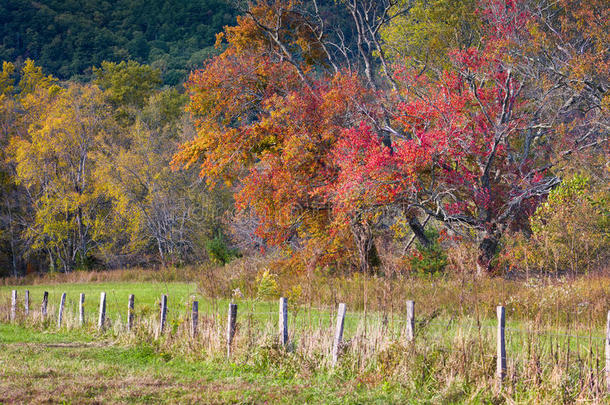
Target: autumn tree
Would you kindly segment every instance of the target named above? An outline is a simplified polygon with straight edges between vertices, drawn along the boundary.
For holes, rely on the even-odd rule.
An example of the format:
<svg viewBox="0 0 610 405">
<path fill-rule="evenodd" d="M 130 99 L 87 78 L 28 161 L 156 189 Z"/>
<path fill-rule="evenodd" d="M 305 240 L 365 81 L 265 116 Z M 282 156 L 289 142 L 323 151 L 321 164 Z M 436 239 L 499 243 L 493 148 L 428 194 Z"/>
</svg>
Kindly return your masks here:
<svg viewBox="0 0 610 405">
<path fill-rule="evenodd" d="M 193 130 L 192 124 L 184 112 L 185 96 L 176 88 L 160 89 L 159 71 L 136 63 L 104 63 L 96 72 L 98 84 L 60 83 L 29 59 L 22 66 L 5 63 L 0 75 L 0 141 L 3 146 L 0 165 L 0 244 L 1 260 L 17 276 L 27 268 L 65 271 L 96 266 L 111 267 L 159 263 L 166 265 L 195 262 L 207 259 L 206 245 L 210 240 L 221 241 L 225 232 L 222 218 L 231 200 L 230 194 L 222 187 L 210 193 L 194 171 L 172 172 L 169 163 L 178 146 Z"/>
<path fill-rule="evenodd" d="M 183 117 L 183 96 L 172 89 L 154 94 L 130 127 L 122 134 L 121 142 L 107 144 L 104 155 L 100 157 L 96 178 L 98 185 L 111 200 L 115 216 L 110 222 L 115 236 L 103 248 L 103 255 L 118 264 L 133 262 L 147 262 L 145 252 L 163 265 L 186 263 L 202 259 L 206 255 L 205 243 L 224 231 L 220 220 L 231 202 L 231 197 L 222 186 L 209 192 L 194 170 L 177 172 L 171 170 L 170 162 L 179 145 L 191 131 L 191 123 Z"/>
<path fill-rule="evenodd" d="M 38 87 L 29 102 L 41 103 L 43 108 L 37 120 L 31 123 L 26 137 L 15 137 L 12 141 L 13 158 L 16 164 L 16 184 L 23 186 L 31 200 L 34 218 L 25 236 L 33 240 L 33 249 L 45 252 L 52 268 L 56 266 L 63 271 L 70 271 L 79 266 L 85 265 L 103 232 L 105 219 L 109 213 L 106 198 L 97 193 L 93 180 L 94 156 L 100 145 L 100 139 L 113 129 L 111 121 L 111 111 L 103 101 L 101 91 L 95 86 L 72 85 L 66 89 Z"/>
<path fill-rule="evenodd" d="M 395 109 L 395 118 L 405 136 L 394 140 L 392 150 L 380 144 L 378 135 L 370 126 L 364 125 L 346 132 L 346 139 L 339 142 L 336 157 L 343 162 L 346 176 L 332 187 L 340 207 L 350 210 L 397 204 L 420 209 L 458 233 L 459 226 L 476 230 L 480 251 L 478 263 L 481 270 L 491 270 L 503 234 L 510 228 L 530 232 L 528 219 L 536 207 L 561 180 L 559 171 L 563 160 L 570 155 L 607 142 L 607 116 L 604 112 L 603 100 L 608 81 L 602 75 L 586 79 L 587 71 L 579 70 L 585 77 L 571 77 L 574 73 L 570 67 L 562 74 L 543 56 L 559 50 L 553 42 L 537 42 L 534 36 L 545 22 L 533 15 L 524 2 L 491 1 L 481 10 L 486 20 L 481 49 L 472 48 L 452 53 L 453 66 L 444 70 L 441 76 L 422 74 L 421 70 L 408 67 L 396 70 L 396 79 L 404 96 Z M 592 45 L 590 59 L 603 63 L 596 48 Z M 581 57 L 568 57 L 560 66 L 578 62 Z M 575 8 L 561 13 L 579 13 Z"/>
<path fill-rule="evenodd" d="M 95 177 L 97 187 L 110 199 L 114 216 L 108 221 L 111 237 L 100 248 L 100 254 L 108 261 L 118 266 L 133 263 L 159 262 L 163 265 L 191 262 L 205 257 L 205 243 L 223 233 L 223 227 L 220 221 L 232 198 L 222 187 L 209 192 L 193 170 L 177 172 L 171 171 L 170 162 L 179 145 L 192 130 L 192 125 L 184 113 L 185 96 L 176 89 L 160 89 L 159 71 L 148 66 L 130 62 L 120 64 L 104 63 L 95 73 L 106 100 L 119 114 L 115 114 L 118 124 L 123 126 L 119 136 L 104 138 L 104 146 L 98 155 Z"/>
<path fill-rule="evenodd" d="M 342 235 L 351 234 L 348 244 L 355 248 L 362 271 L 371 269 L 375 228 L 383 223 L 382 217 L 400 212 L 407 216 L 415 235 L 429 244 L 417 217 L 423 212 L 457 233 L 472 229 L 480 245 L 479 269 L 490 270 L 503 233 L 513 228 L 528 232 L 528 219 L 539 202 L 561 181 L 557 168 L 563 158 L 582 149 L 604 143 L 604 103 L 607 86 L 603 74 L 592 81 L 575 72 L 594 73 L 578 64 L 586 60 L 605 65 L 603 27 L 584 31 L 585 38 L 570 26 L 583 20 L 583 13 L 566 0 L 559 9 L 542 7 L 539 2 L 489 0 L 480 2 L 476 11 L 452 2 L 437 2 L 442 6 L 468 16 L 469 25 L 478 27 L 469 40 L 457 34 L 461 28 L 456 19 L 442 17 L 424 3 L 353 1 L 337 3 L 353 18 L 353 48 L 326 24 L 315 1 L 307 6 L 299 2 L 259 2 L 247 9 L 237 26 L 225 29 L 228 49 L 189 79 L 190 109 L 196 121 L 199 136 L 183 148 L 175 162 L 188 165 L 201 163 L 201 174 L 211 179 L 242 180 L 237 207 L 254 210 L 261 221 L 258 231 L 272 244 L 284 244 L 294 236 L 310 245 L 325 239 L 321 257 L 331 253 Z M 401 25 L 411 31 L 404 47 L 392 46 L 392 30 Z M 424 21 L 444 26 L 446 34 L 425 33 Z M 427 51 L 449 56 L 448 61 L 427 62 L 422 56 Z M 342 108 L 326 117 L 326 98 Z M 569 44 L 573 54 L 562 52 L 561 40 Z"/>
<path fill-rule="evenodd" d="M 27 260 L 33 258 L 31 254 L 33 241 L 25 235 L 33 216 L 30 198 L 22 187 L 17 184 L 16 162 L 12 158 L 11 140 L 15 138 L 27 138 L 29 128 L 40 116 L 44 108 L 44 101 L 37 99 L 38 92 L 46 96 L 57 92 L 59 88 L 56 84 L 57 79 L 49 75 L 44 74 L 41 67 L 36 65 L 32 60 L 28 59 L 21 64 L 15 64 L 8 62 L 3 62 L 3 68 L 0 74 L 0 144 L 2 148 L 0 165 L 1 181 L 0 218 L 0 246 L 9 259 L 7 265 L 13 275 L 19 275 L 25 266 Z"/>
<path fill-rule="evenodd" d="M 198 131 L 198 137 L 185 145 L 174 161 L 179 165 L 200 165 L 202 175 L 210 181 L 240 181 L 240 190 L 236 196 L 239 209 L 252 211 L 259 221 L 258 233 L 270 245 L 293 246 L 310 251 L 313 260 L 346 257 L 345 252 L 356 250 L 358 267 L 367 272 L 377 259 L 370 223 L 357 212 L 340 225 L 332 219 L 332 206 L 325 189 L 337 176 L 337 166 L 330 153 L 344 130 L 363 120 L 371 121 L 380 129 L 381 137 L 388 142 L 391 131 L 388 115 L 379 101 L 380 88 L 391 87 L 393 82 L 376 30 L 402 10 L 394 10 L 394 2 L 348 2 L 340 4 L 344 13 L 352 18 L 354 39 L 347 44 L 343 33 L 335 32 L 321 16 L 318 4 L 305 2 L 261 1 L 247 9 L 236 27 L 230 27 L 218 38 L 227 40 L 227 50 L 207 64 L 205 69 L 193 73 L 187 86 L 191 100 L 189 107 Z"/>
<path fill-rule="evenodd" d="M 5 264 L 10 270 L 12 275 L 18 275 L 20 250 L 19 232 L 17 228 L 15 217 L 19 208 L 17 203 L 18 199 L 14 184 L 14 171 L 9 162 L 7 151 L 12 128 L 16 119 L 16 103 L 13 97 L 15 65 L 4 61 L 0 75 L 0 190 L 2 198 L 0 204 L 0 249 L 7 259 Z"/>
<path fill-rule="evenodd" d="M 103 89 L 106 100 L 115 110 L 115 118 L 121 123 L 125 125 L 133 124 L 137 111 L 142 109 L 147 103 L 149 98 L 161 83 L 161 72 L 147 65 L 142 65 L 134 61 L 124 61 L 117 63 L 104 61 L 99 68 L 93 67 L 94 78 L 94 82 Z"/>
</svg>

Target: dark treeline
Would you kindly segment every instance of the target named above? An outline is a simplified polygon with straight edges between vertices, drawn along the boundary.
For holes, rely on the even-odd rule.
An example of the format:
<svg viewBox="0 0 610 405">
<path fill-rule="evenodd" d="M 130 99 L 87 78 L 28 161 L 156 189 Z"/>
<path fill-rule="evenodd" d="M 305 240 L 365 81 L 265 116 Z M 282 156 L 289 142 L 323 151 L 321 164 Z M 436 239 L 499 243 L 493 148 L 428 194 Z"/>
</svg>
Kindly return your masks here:
<svg viewBox="0 0 610 405">
<path fill-rule="evenodd" d="M 200 66 L 202 61 L 214 53 L 215 34 L 221 31 L 223 26 L 234 21 L 236 10 L 226 0 L 110 0 L 106 1 L 90 0 L 12 0 L 0 2 L 0 60 L 16 61 L 30 58 L 62 80 L 83 76 L 90 77 L 92 66 L 99 66 L 102 61 L 112 61 L 133 60 L 151 65 L 161 70 L 163 81 L 168 84 L 177 84 L 183 81 L 190 70 Z"/>
</svg>

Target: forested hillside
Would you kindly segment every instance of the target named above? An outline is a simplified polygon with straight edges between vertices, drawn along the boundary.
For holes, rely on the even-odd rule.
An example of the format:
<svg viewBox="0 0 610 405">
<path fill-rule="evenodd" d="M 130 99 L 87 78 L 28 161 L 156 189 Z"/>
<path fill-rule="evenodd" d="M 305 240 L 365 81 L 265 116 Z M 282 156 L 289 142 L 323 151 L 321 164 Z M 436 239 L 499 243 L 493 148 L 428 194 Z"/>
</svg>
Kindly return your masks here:
<svg viewBox="0 0 610 405">
<path fill-rule="evenodd" d="M 153 65 L 162 71 L 164 83 L 175 84 L 184 80 L 189 70 L 200 66 L 203 60 L 212 55 L 215 35 L 234 20 L 235 11 L 226 0 L 103 0 L 10 0 L 0 2 L 0 60 L 16 61 L 31 58 L 46 70 L 62 80 L 91 74 L 91 67 L 100 65 L 102 61 L 113 61 L 132 60 Z"/>
</svg>

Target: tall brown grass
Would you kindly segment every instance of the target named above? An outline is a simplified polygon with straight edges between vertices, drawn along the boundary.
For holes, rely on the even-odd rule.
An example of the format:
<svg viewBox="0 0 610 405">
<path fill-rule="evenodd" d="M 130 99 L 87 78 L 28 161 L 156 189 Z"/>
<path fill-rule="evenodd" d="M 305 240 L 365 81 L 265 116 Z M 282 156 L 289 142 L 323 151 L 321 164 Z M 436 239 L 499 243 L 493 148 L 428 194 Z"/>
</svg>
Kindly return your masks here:
<svg viewBox="0 0 610 405">
<path fill-rule="evenodd" d="M 419 316 L 452 318 L 464 316 L 474 316 L 482 319 L 495 317 L 496 305 L 504 305 L 510 318 L 514 320 L 525 320 L 536 319 L 550 327 L 558 326 L 576 328 L 603 327 L 610 307 L 610 270 L 606 270 L 577 277 L 540 276 L 482 277 L 470 272 L 452 273 L 442 276 L 431 276 L 407 275 L 396 273 L 384 276 L 375 276 L 359 274 L 346 274 L 328 269 L 317 269 L 313 271 L 293 271 L 280 260 L 265 258 L 248 258 L 237 260 L 223 267 L 202 269 L 198 277 L 200 290 L 206 296 L 228 298 L 237 295 L 253 298 L 261 295 L 261 274 L 267 273 L 276 287 L 274 293 L 264 295 L 273 298 L 285 295 L 294 303 L 305 306 L 334 307 L 340 302 L 345 302 L 352 311 L 403 312 L 406 300 L 415 300 Z"/>
<path fill-rule="evenodd" d="M 55 272 L 40 274 L 36 273 L 32 273 L 22 277 L 8 277 L 0 278 L 0 285 L 29 285 L 52 284 L 75 283 L 102 282 L 131 282 L 135 281 L 144 282 L 172 282 L 177 281 L 188 282 L 195 281 L 201 273 L 201 268 L 196 266 L 186 266 L 184 267 L 171 267 L 155 269 L 149 268 L 136 268 L 109 270 L 91 271 L 75 271 L 68 273 Z"/>
</svg>

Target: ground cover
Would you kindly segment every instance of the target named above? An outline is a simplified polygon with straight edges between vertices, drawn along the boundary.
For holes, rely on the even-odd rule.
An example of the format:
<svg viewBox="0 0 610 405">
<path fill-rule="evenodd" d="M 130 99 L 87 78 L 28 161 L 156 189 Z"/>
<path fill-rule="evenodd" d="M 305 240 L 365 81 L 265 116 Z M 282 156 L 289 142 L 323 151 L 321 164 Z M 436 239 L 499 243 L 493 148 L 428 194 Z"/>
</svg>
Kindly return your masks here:
<svg viewBox="0 0 610 405">
<path fill-rule="evenodd" d="M 278 307 L 275 299 L 232 298 L 239 304 L 237 331 L 230 360 L 226 358 L 226 311 L 229 300 L 203 297 L 194 283 L 155 281 L 103 281 L 97 282 L 32 284 L 0 287 L 0 402 L 130 403 L 134 402 L 279 403 L 566 403 L 578 401 L 601 403 L 608 399 L 603 382 L 603 331 L 596 320 L 583 315 L 570 325 L 536 322 L 507 311 L 507 376 L 501 390 L 495 378 L 496 319 L 486 316 L 452 316 L 450 312 L 416 305 L 416 340 L 410 344 L 405 337 L 405 313 L 398 308 L 394 311 L 348 309 L 340 361 L 335 368 L 331 366 L 330 358 L 336 313 L 331 305 L 324 307 L 289 301 L 289 348 L 278 346 Z M 15 322 L 9 322 L 8 312 L 11 289 L 18 289 L 20 308 L 25 290 L 30 290 L 32 314 L 26 318 L 21 310 Z M 107 292 L 110 326 L 103 332 L 97 331 L 94 322 L 101 290 Z M 168 330 L 157 339 L 158 302 L 162 293 L 169 296 Z M 131 334 L 123 327 L 129 293 L 135 294 L 138 324 Z M 194 299 L 201 301 L 199 334 L 193 338 L 188 330 L 190 301 Z M 76 306 L 79 292 L 84 292 L 90 322 L 82 328 L 76 321 Z M 61 329 L 56 326 L 57 303 L 62 292 L 68 293 L 66 320 Z M 49 291 L 49 317 L 44 323 L 36 319 L 43 291 Z"/>
<path fill-rule="evenodd" d="M 81 334 L 72 332 L 43 332 L 12 325 L 0 325 L 0 401 L 4 403 L 115 403 L 199 402 L 208 403 L 306 403 L 359 403 L 372 401 L 389 402 L 399 401 L 401 390 L 390 390 L 385 386 L 375 388 L 351 383 L 346 386 L 340 376 L 321 376 L 306 380 L 298 376 L 287 376 L 270 368 L 257 367 L 214 359 L 191 361 L 179 356 L 162 355 L 149 345 L 122 346 L 106 340 L 93 340 Z"/>
</svg>

